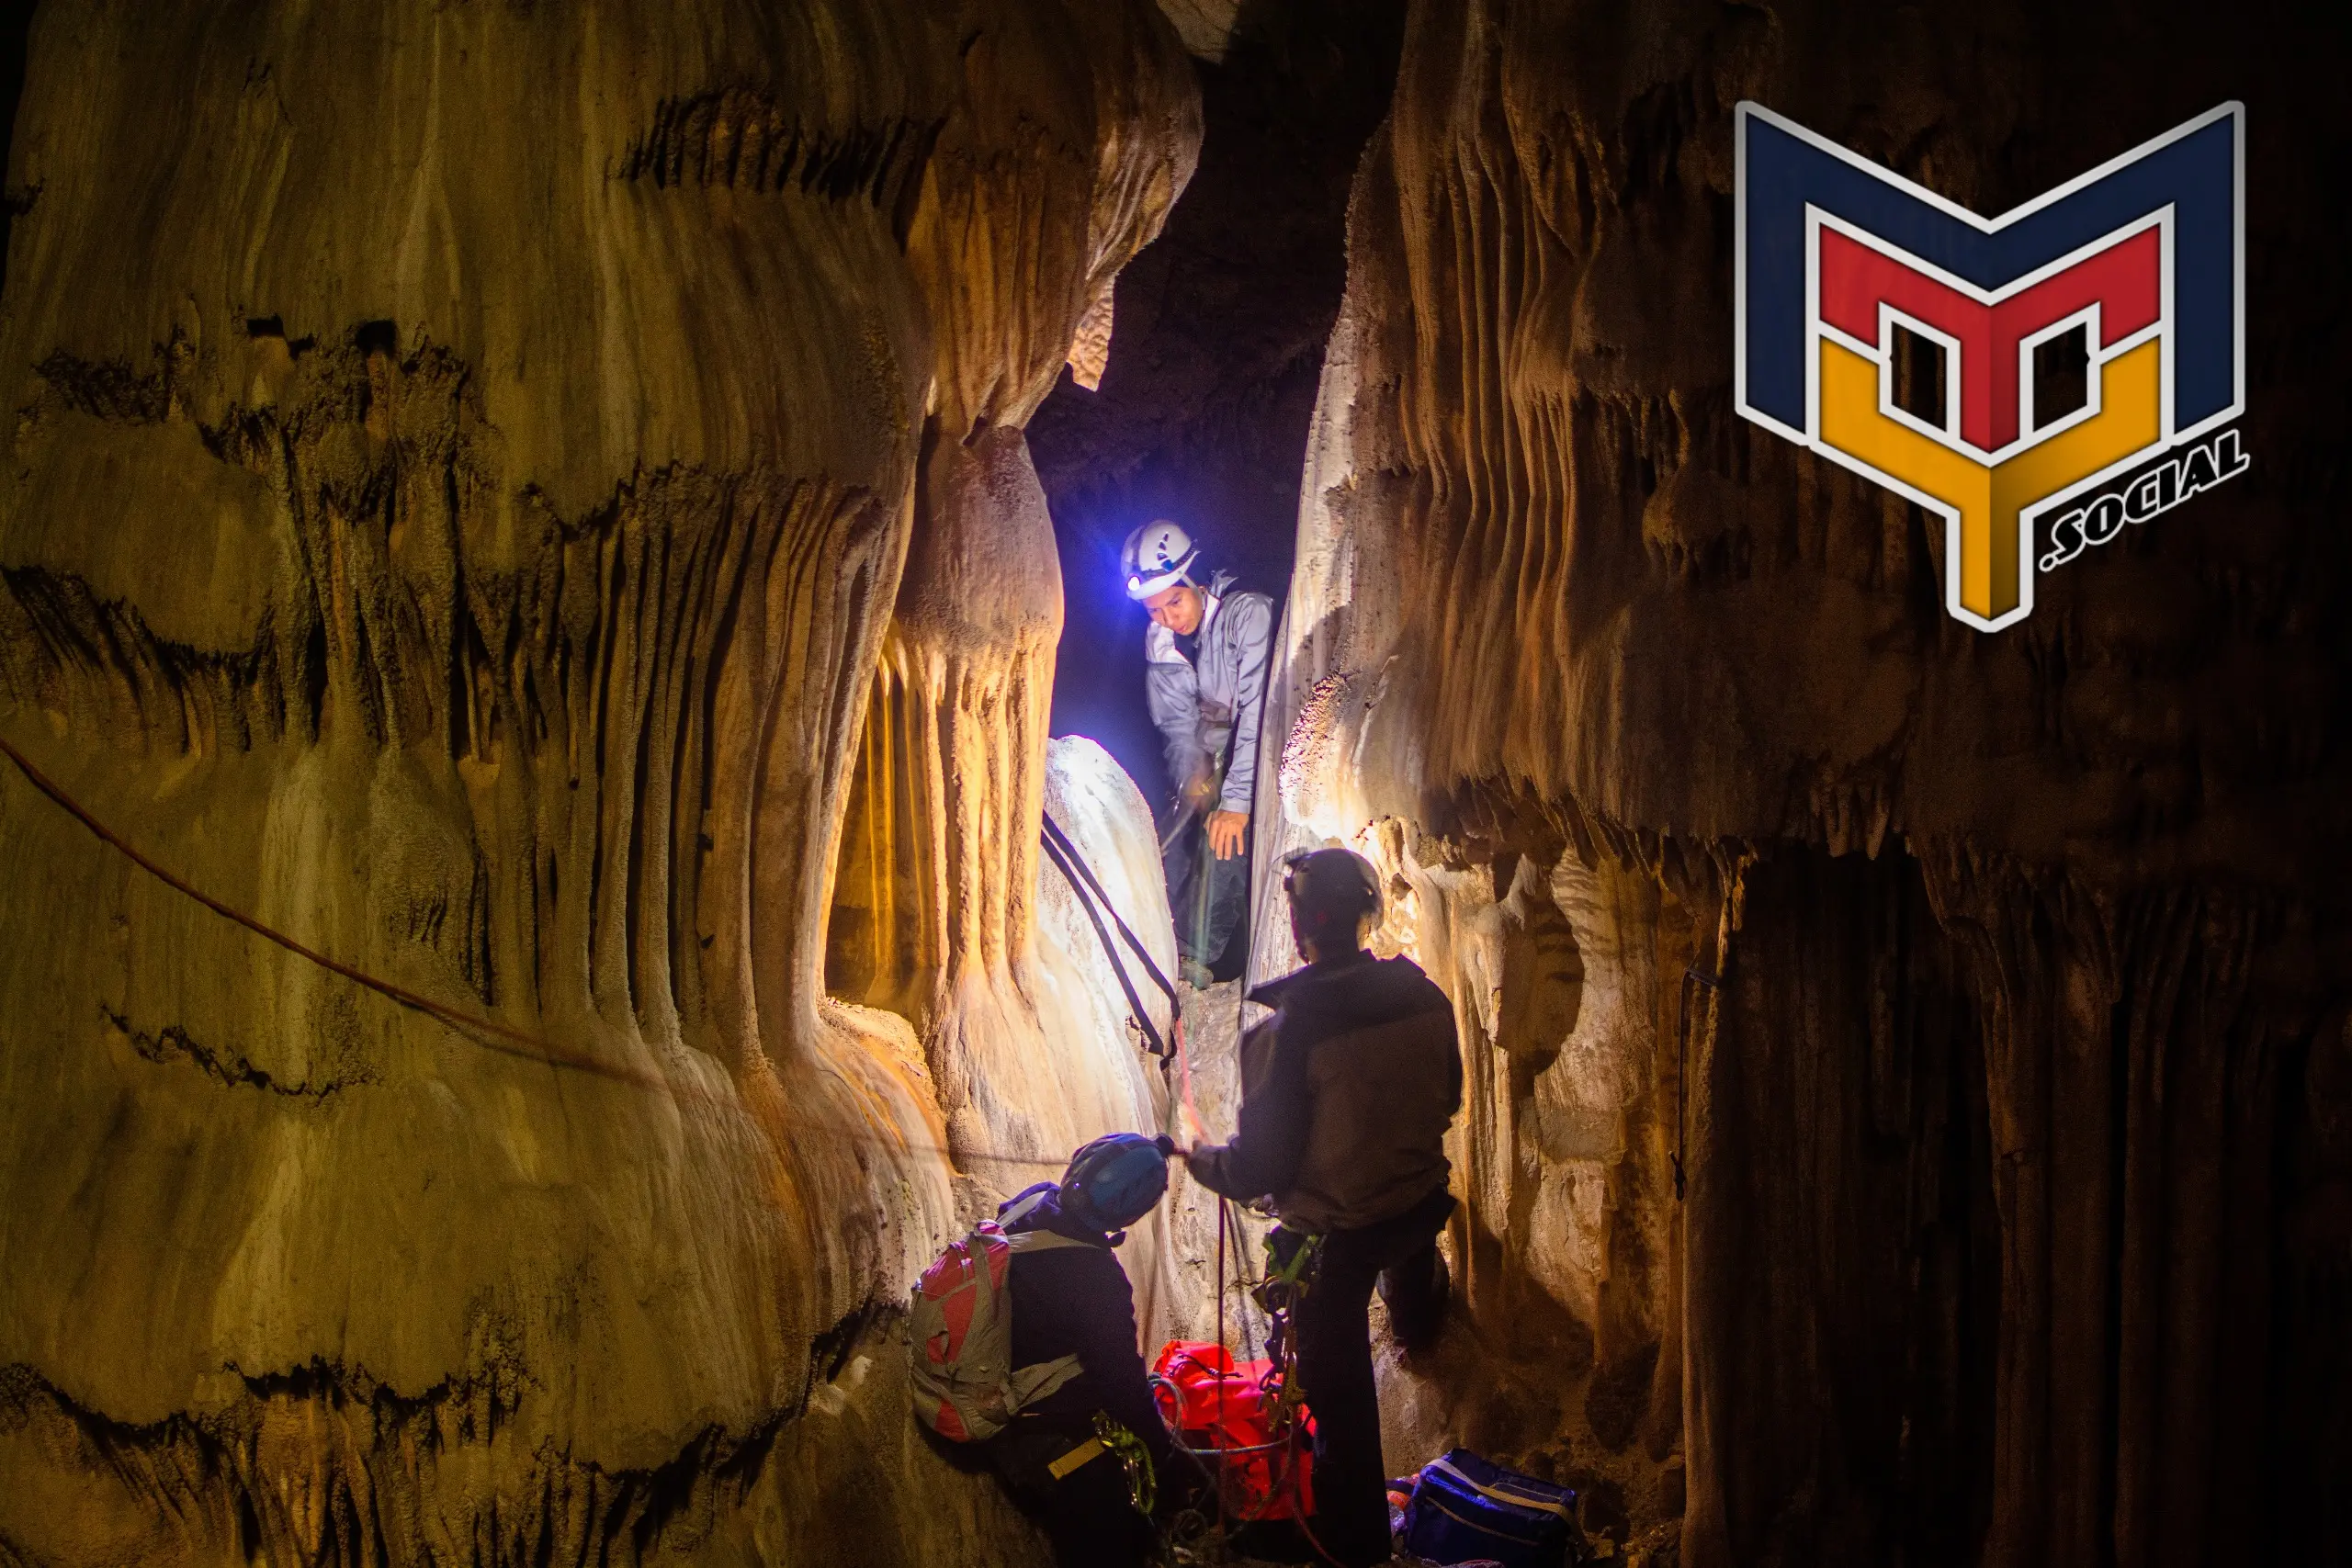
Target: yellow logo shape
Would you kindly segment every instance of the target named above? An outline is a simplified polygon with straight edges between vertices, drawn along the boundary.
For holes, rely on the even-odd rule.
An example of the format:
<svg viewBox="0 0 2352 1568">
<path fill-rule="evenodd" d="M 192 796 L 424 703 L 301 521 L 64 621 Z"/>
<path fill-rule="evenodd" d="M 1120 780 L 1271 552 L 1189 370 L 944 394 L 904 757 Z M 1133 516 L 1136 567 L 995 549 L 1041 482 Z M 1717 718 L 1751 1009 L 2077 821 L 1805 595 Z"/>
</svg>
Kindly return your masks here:
<svg viewBox="0 0 2352 1568">
<path fill-rule="evenodd" d="M 1883 364 L 1825 335 L 1819 339 L 1819 426 L 1823 442 L 1947 516 L 1948 575 L 1958 604 L 1984 622 L 1996 623 L 2020 608 L 2032 539 L 2030 507 L 2159 442 L 2162 436 L 2161 339 L 2153 338 L 2089 368 L 2099 380 L 2098 413 L 2003 462 L 1982 464 L 1889 415 L 1880 405 Z"/>
</svg>

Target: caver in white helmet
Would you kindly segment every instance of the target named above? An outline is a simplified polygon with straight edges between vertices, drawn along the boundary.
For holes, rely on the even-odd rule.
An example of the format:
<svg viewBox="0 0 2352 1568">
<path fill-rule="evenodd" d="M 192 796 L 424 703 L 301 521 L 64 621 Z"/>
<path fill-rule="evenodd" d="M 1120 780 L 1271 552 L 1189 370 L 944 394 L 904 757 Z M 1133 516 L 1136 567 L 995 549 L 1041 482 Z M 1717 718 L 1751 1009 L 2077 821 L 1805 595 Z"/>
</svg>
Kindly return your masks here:
<svg viewBox="0 0 2352 1568">
<path fill-rule="evenodd" d="M 1170 521 L 1158 519 L 1133 531 L 1122 549 L 1121 565 L 1126 593 L 1131 600 L 1141 602 L 1186 579 L 1186 571 L 1199 553 L 1185 531 Z"/>
</svg>

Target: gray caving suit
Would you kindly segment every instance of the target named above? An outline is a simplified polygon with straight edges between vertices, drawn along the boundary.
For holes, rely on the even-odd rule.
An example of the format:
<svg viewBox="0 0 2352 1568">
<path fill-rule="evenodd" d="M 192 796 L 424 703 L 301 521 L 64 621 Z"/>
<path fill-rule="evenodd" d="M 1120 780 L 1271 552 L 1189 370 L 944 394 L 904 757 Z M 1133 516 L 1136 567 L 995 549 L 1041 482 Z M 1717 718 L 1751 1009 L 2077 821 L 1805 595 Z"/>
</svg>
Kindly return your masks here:
<svg viewBox="0 0 2352 1568">
<path fill-rule="evenodd" d="M 1253 804 L 1262 703 L 1274 626 L 1272 598 L 1255 592 L 1233 592 L 1230 574 L 1218 573 L 1206 588 L 1203 622 L 1193 637 L 1181 639 L 1157 622 L 1147 625 L 1147 704 L 1162 739 L 1170 776 L 1180 794 L 1186 780 L 1203 772 L 1222 778 L 1213 809 L 1250 813 Z M 1239 917 L 1249 886 L 1247 854 L 1219 862 L 1207 846 L 1204 820 L 1196 818 L 1171 840 L 1163 856 L 1180 953 L 1201 964 L 1212 964 L 1223 950 Z M 1164 838 L 1182 808 L 1181 798 L 1159 824 Z"/>
</svg>

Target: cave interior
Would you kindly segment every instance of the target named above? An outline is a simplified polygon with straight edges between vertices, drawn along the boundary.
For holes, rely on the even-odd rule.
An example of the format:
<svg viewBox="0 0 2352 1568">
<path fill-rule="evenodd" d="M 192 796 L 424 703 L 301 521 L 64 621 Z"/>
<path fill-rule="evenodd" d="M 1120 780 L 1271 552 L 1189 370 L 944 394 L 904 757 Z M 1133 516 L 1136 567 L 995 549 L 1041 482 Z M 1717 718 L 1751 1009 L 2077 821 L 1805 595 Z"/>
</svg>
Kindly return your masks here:
<svg viewBox="0 0 2352 1568">
<path fill-rule="evenodd" d="M 2352 658 L 2344 38 L 2319 7 L 2008 0 L 1883 7 L 1819 0 L 600 0 L 588 5 L 38 0 L 0 26 L 0 405 L 14 410 L 0 492 L 0 1564 L 1042 1564 L 1045 1539 L 984 1472 L 908 1415 L 906 1293 L 938 1249 L 1099 1133 L 1169 1130 L 1186 1098 L 1230 1132 L 1248 987 L 1298 964 L 1272 865 L 1295 849 L 1352 847 L 1385 886 L 1374 951 L 1412 958 L 1451 998 L 1463 1055 L 1443 1337 L 1377 1368 L 1391 1473 L 1462 1445 L 1575 1492 L 1586 1540 L 1632 1568 L 2135 1568 L 2352 1562 Z M 2235 473 L 2025 577 L 2030 614 L 1988 632 L 1947 607 L 1974 565 L 1938 509 L 1746 417 L 1745 103 L 1971 214 L 2007 214 L 2226 104 L 2239 103 Z M 1204 990 L 1148 984 L 1178 965 L 1153 813 L 1170 795 L 1118 548 L 1157 517 L 1275 603 L 1245 919 Z M 1145 1343 L 1264 1331 L 1225 1270 L 1216 1202 L 1182 1176 L 1122 1246 Z M 2125 359 L 2093 319 L 2020 352 L 2026 431 L 2122 407 Z M 1974 418 L 1974 359 L 1907 319 L 1886 329 L 1883 399 L 1922 431 Z"/>
</svg>

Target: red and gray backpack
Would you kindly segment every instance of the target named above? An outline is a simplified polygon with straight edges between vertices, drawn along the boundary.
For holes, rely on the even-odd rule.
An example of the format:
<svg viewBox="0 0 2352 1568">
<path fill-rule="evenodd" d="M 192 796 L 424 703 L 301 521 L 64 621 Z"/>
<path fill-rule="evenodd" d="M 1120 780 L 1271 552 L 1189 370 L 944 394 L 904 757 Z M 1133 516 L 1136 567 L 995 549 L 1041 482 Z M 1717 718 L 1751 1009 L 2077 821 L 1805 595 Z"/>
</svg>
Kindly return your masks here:
<svg viewBox="0 0 2352 1568">
<path fill-rule="evenodd" d="M 1041 1229 L 1008 1234 L 1002 1224 L 1019 1219 L 1043 1197 L 1041 1193 L 997 1221 L 981 1222 L 963 1239 L 951 1245 L 922 1274 L 913 1292 L 909 1352 L 911 1394 L 917 1417 L 943 1437 L 956 1441 L 980 1441 L 1000 1433 L 1023 1407 L 1057 1391 L 1083 1370 L 1075 1354 L 1017 1370 L 1011 1366 L 1011 1304 L 1007 1289 L 1012 1256 L 1084 1244 Z"/>
</svg>

